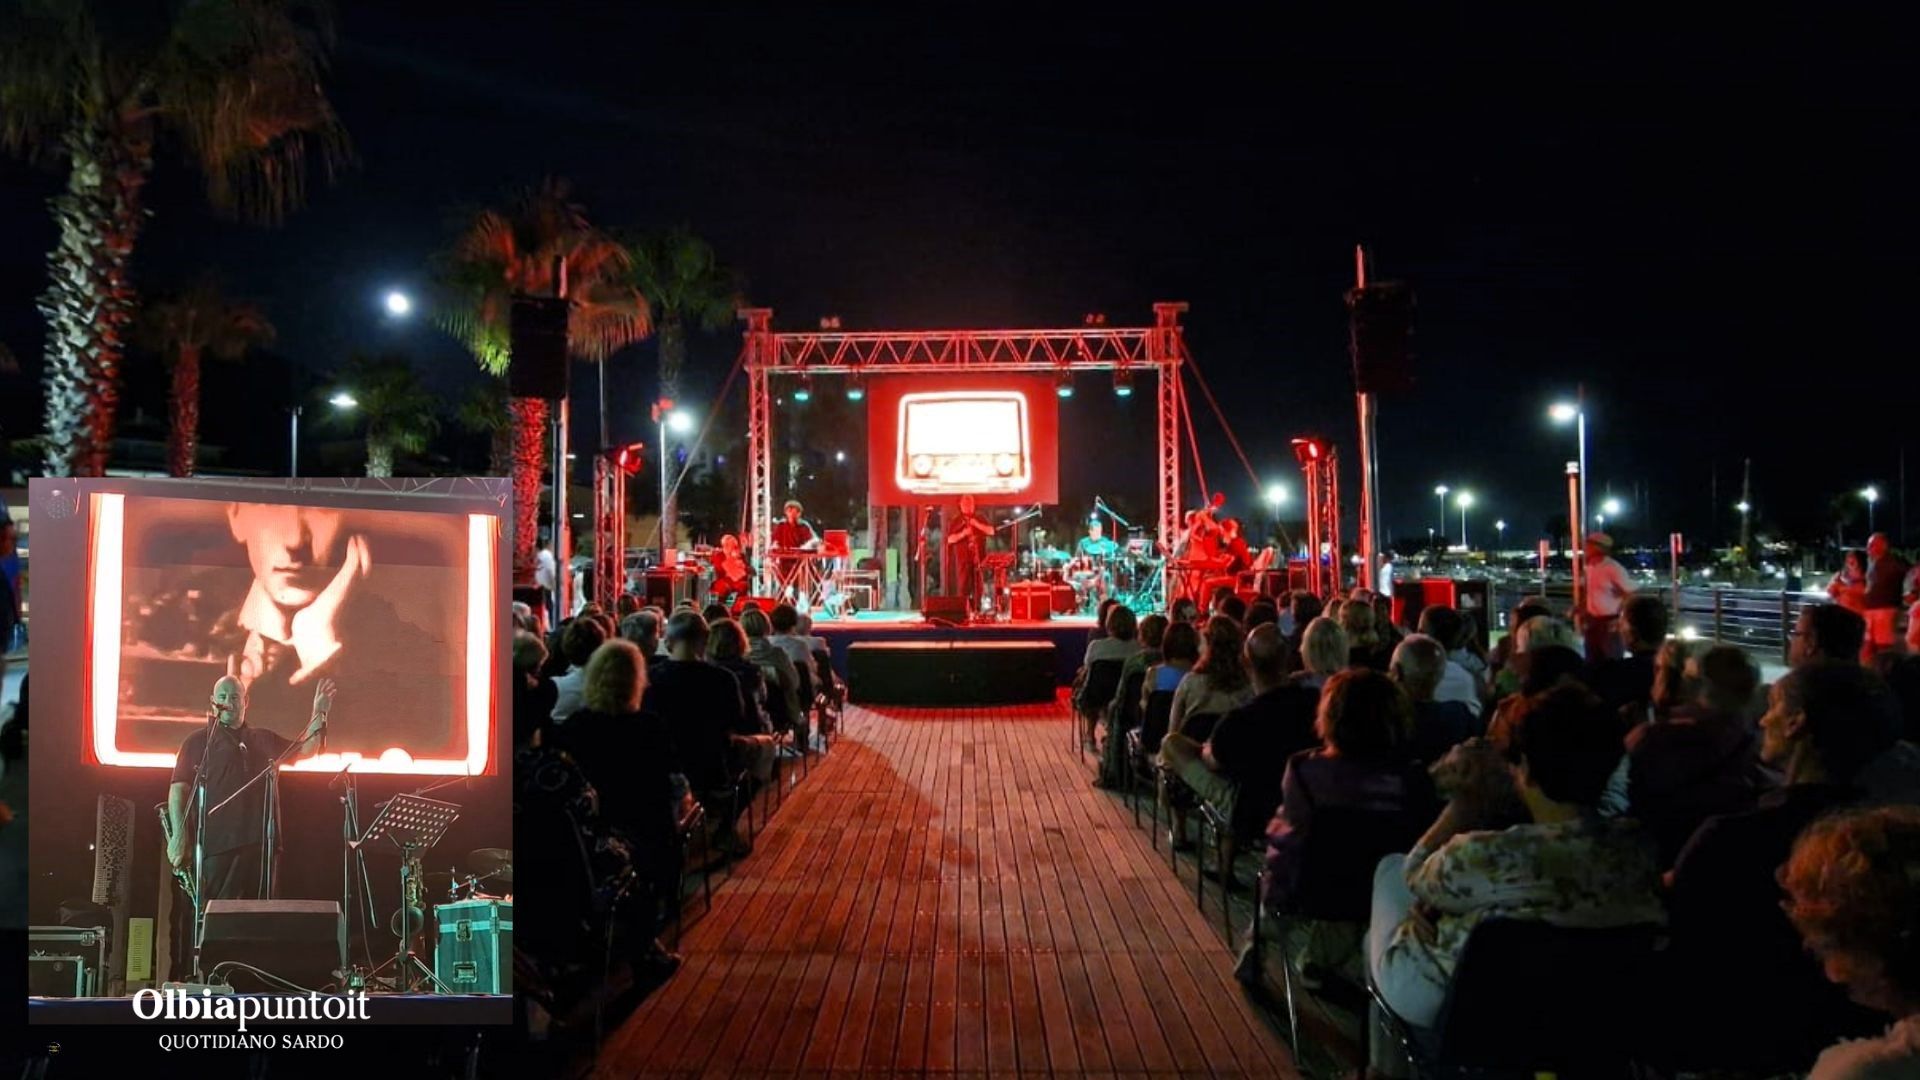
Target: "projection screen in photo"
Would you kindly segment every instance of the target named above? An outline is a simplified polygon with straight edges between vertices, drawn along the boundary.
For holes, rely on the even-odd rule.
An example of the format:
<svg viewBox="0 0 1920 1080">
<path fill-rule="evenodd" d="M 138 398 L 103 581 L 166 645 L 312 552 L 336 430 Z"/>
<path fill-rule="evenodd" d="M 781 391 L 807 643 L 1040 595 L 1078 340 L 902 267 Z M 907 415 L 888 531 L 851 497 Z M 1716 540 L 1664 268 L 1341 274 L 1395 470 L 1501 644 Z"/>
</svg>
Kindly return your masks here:
<svg viewBox="0 0 1920 1080">
<path fill-rule="evenodd" d="M 1016 376 L 988 377 L 958 375 L 874 379 L 869 389 L 870 476 L 876 499 L 892 503 L 946 501 L 970 494 L 981 504 L 1055 501 L 1057 497 L 1057 404 L 1052 385 L 1045 379 Z"/>
<path fill-rule="evenodd" d="M 172 768 L 177 747 L 206 718 L 210 689 L 223 674 L 238 675 L 247 689 L 247 723 L 296 738 L 310 715 L 315 684 L 327 677 L 338 685 L 325 751 L 289 767 L 308 770 L 435 774 L 483 774 L 495 769 L 489 758 L 494 690 L 495 521 L 486 515 L 93 493 L 89 559 L 87 641 L 88 745 L 94 760 L 109 767 Z"/>
</svg>

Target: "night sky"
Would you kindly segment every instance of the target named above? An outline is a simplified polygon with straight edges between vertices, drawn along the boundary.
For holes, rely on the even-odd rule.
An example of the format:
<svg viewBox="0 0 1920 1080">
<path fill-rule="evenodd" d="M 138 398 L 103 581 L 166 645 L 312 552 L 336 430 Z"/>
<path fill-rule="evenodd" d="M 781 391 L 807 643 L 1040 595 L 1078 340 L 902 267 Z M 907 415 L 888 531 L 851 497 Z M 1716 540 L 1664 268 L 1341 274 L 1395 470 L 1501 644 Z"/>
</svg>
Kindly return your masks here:
<svg viewBox="0 0 1920 1080">
<path fill-rule="evenodd" d="M 1751 457 L 1761 519 L 1830 534 L 1833 499 L 1878 481 L 1882 526 L 1899 521 L 1897 454 L 1920 384 L 1909 328 L 1916 275 L 1914 35 L 1872 22 L 1682 27 L 1662 23 L 1312 26 L 1276 17 L 1199 20 L 1019 9 L 949 20 L 715 9 L 639 14 L 622 5 L 342 3 L 331 94 L 358 149 L 359 165 L 278 230 L 215 222 L 191 179 L 164 152 L 135 273 L 143 288 L 162 289 L 206 269 L 265 306 L 281 331 L 276 353 L 312 388 L 354 348 L 406 350 L 448 394 L 476 378 L 470 360 L 428 325 L 389 323 L 376 308 L 387 287 L 420 287 L 459 210 L 550 174 L 569 177 L 597 223 L 638 229 L 688 222 L 749 280 L 748 298 L 794 330 L 834 313 L 847 328 L 1078 325 L 1088 311 L 1139 325 L 1156 299 L 1188 300 L 1189 345 L 1264 481 L 1298 482 L 1286 440 L 1325 433 L 1357 460 L 1343 304 L 1356 241 L 1372 250 L 1376 275 L 1409 281 L 1419 294 L 1417 391 L 1382 405 L 1382 473 L 1388 534 L 1424 537 L 1439 482 L 1476 491 L 1475 540 L 1503 516 L 1522 545 L 1564 504 L 1561 471 L 1574 440 L 1545 421 L 1545 406 L 1584 380 L 1591 404 L 1592 495 L 1647 493 L 1620 531 L 1633 540 L 1734 531 L 1741 457 Z M 1064 412 L 1064 492 L 1145 512 L 1153 501 L 1152 394 L 1121 403 L 1086 378 Z M 0 165 L 0 338 L 37 374 L 42 331 L 33 308 L 52 231 L 43 206 L 58 178 L 13 161 Z M 283 464 L 287 368 L 270 359 L 212 375 L 206 437 L 270 468 Z M 654 348 L 644 343 L 613 363 L 616 436 L 645 437 Z M 1196 393 L 1208 481 L 1256 518 L 1255 489 Z M 737 332 L 695 339 L 693 395 L 714 393 L 738 350 Z M 38 427 L 37 385 L 0 381 L 0 425 L 14 437 Z M 164 381 L 150 363 L 132 376 L 128 407 L 164 410 Z M 592 372 L 576 370 L 576 417 L 589 418 Z"/>
</svg>

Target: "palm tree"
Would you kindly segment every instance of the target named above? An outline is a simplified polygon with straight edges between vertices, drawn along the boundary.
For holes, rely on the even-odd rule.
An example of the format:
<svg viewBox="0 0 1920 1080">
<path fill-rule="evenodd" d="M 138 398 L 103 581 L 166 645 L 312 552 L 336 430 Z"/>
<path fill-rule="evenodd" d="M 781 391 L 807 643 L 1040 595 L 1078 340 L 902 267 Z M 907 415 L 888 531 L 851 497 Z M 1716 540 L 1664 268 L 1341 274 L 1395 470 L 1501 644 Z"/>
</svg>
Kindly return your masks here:
<svg viewBox="0 0 1920 1080">
<path fill-rule="evenodd" d="M 556 291 L 555 265 L 564 263 L 566 294 L 570 302 L 568 349 L 577 358 L 600 362 L 646 335 L 651 327 L 647 298 L 632 282 L 630 259 L 626 250 L 593 227 L 563 181 L 550 179 L 538 187 L 513 195 L 504 207 L 477 210 L 441 261 L 437 318 L 491 375 L 504 375 L 510 363 L 509 320 L 514 296 L 552 296 Z M 530 584 L 534 573 L 540 483 L 546 460 L 545 439 L 548 405 L 544 399 L 514 397 L 510 402 L 513 421 L 514 581 Z"/>
<path fill-rule="evenodd" d="M 170 418 L 167 450 L 169 474 L 178 477 L 192 476 L 197 456 L 200 391 L 200 362 L 204 353 L 225 360 L 238 360 L 251 346 L 271 344 L 275 336 L 275 329 L 256 305 L 228 300 L 214 283 L 204 280 L 173 296 L 147 303 L 134 327 L 141 345 L 163 356 L 171 371 Z"/>
<path fill-rule="evenodd" d="M 110 448 L 125 339 L 138 302 L 129 275 L 132 254 L 147 213 L 141 201 L 157 139 L 169 135 L 200 175 L 215 209 L 270 224 L 303 202 L 309 163 L 328 174 L 350 154 L 344 132 L 320 84 L 332 34 L 324 7 L 313 0 L 171 0 L 146 5 L 97 0 L 32 0 L 8 5 L 0 20 L 0 142 L 33 158 L 65 162 L 66 189 L 50 201 L 60 236 L 48 259 L 50 284 L 39 306 L 48 323 L 45 407 L 49 473 L 101 475 Z"/>
<path fill-rule="evenodd" d="M 469 432 L 486 435 L 489 440 L 488 477 L 502 477 L 511 475 L 513 426 L 510 422 L 510 399 L 504 378 L 488 377 L 481 382 L 473 385 L 457 406 L 456 419 L 460 426 Z"/>
<path fill-rule="evenodd" d="M 631 246 L 633 278 L 641 293 L 649 299 L 658 329 L 659 370 L 659 397 L 678 401 L 680 379 L 686 358 L 686 333 L 689 325 L 708 331 L 719 330 L 732 320 L 740 303 L 741 284 L 735 274 L 719 264 L 711 246 L 683 225 L 644 237 Z M 675 546 L 677 533 L 677 498 L 670 494 L 661 516 L 662 547 Z"/>
<path fill-rule="evenodd" d="M 375 356 L 355 354 L 336 378 L 354 401 L 353 407 L 330 414 L 344 424 L 364 424 L 367 457 L 366 476 L 381 478 L 392 477 L 396 451 L 411 454 L 421 453 L 439 428 L 435 397 L 422 385 L 409 360 L 403 355 L 388 353 Z"/>
</svg>

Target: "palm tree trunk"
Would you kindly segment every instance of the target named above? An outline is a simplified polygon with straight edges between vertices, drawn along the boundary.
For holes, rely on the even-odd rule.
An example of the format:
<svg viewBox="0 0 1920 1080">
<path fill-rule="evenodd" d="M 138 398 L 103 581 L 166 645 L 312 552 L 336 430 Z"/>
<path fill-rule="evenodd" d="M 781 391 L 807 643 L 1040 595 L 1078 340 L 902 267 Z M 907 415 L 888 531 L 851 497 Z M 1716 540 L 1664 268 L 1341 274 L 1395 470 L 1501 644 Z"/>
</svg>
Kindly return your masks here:
<svg viewBox="0 0 1920 1080">
<path fill-rule="evenodd" d="M 686 338 L 683 325 L 677 318 L 663 318 L 659 324 L 659 397 L 678 403 L 678 383 L 685 359 Z M 673 458 L 663 445 L 660 458 L 668 494 L 661 512 L 660 532 L 662 549 L 678 547 L 677 516 L 677 496 L 673 491 L 677 477 L 671 465 Z"/>
<path fill-rule="evenodd" d="M 48 324 L 45 419 L 48 474 L 103 476 L 112 440 L 124 342 L 137 300 L 129 278 L 130 257 L 144 218 L 139 196 L 152 166 L 148 146 L 99 128 L 80 128 L 66 137 L 71 166 L 65 191 L 50 200 L 60 238 L 48 258 L 50 284 L 39 306 Z"/>
<path fill-rule="evenodd" d="M 365 474 L 371 478 L 389 478 L 393 476 L 394 449 L 392 441 L 388 439 L 374 436 L 370 434 L 366 440 L 367 458 Z"/>
<path fill-rule="evenodd" d="M 516 584 L 533 585 L 537 550 L 539 501 L 542 476 L 546 461 L 546 435 L 548 403 L 545 399 L 514 397 L 510 402 L 513 415 L 512 440 L 512 490 L 514 502 L 513 579 Z M 555 552 L 564 564 L 565 553 Z"/>
<path fill-rule="evenodd" d="M 193 475 L 197 458 L 200 387 L 200 348 L 196 346 L 183 346 L 173 364 L 171 392 L 171 421 L 168 434 L 167 454 L 170 476 L 188 477 Z"/>
</svg>

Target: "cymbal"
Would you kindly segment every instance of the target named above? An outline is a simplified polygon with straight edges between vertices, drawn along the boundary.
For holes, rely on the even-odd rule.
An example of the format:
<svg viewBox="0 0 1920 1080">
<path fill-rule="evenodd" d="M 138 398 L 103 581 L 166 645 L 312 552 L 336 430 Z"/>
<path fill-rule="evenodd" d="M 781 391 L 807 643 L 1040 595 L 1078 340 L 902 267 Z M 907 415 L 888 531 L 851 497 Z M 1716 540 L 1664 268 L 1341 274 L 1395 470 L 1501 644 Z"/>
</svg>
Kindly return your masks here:
<svg viewBox="0 0 1920 1080">
<path fill-rule="evenodd" d="M 511 881 L 513 857 L 510 849 L 491 848 L 475 849 L 469 856 L 468 865 L 475 873 Z"/>
</svg>

